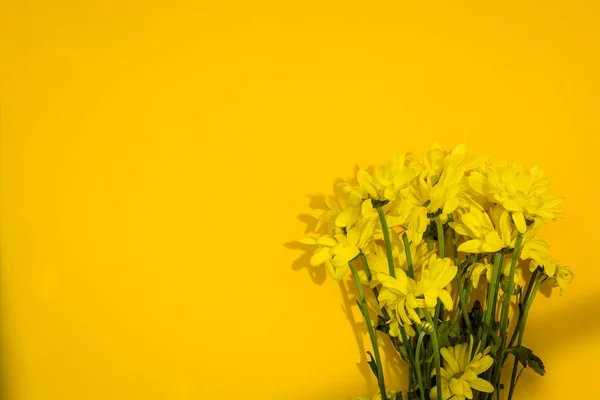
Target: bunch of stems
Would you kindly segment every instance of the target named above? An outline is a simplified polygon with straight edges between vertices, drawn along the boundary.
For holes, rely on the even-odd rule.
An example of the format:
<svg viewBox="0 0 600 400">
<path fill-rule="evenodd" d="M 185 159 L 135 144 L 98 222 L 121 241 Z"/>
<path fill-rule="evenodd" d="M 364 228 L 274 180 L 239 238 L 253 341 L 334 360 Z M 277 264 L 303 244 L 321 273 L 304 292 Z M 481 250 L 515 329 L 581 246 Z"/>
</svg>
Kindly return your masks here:
<svg viewBox="0 0 600 400">
<path fill-rule="evenodd" d="M 449 243 L 454 263 L 458 268 L 455 280 L 458 306 L 454 313 L 445 312 L 439 299 L 433 315 L 428 308 L 418 310 L 423 319 L 421 324 L 415 324 L 416 335 L 410 338 L 403 325 L 399 324 L 401 341 L 396 347 L 408 364 L 408 389 L 415 399 L 426 400 L 432 387 L 437 386 L 435 394 L 436 400 L 443 400 L 442 384 L 435 385 L 435 378 L 431 378 L 432 361 L 436 376 L 441 376 L 440 372 L 442 368 L 438 338 L 438 327 L 446 320 L 460 321 L 465 331 L 474 337 L 476 348 L 482 349 L 494 342 L 492 354 L 495 364 L 485 373 L 485 377 L 495 388 L 494 393 L 479 393 L 479 400 L 500 399 L 501 391 L 500 383 L 502 368 L 514 345 L 521 346 L 528 315 L 538 290 L 545 277 L 539 268 L 533 273 L 528 283 L 524 294 L 518 293 L 518 314 L 516 323 L 509 340 L 509 313 L 512 299 L 515 293 L 514 277 L 522 242 L 522 234 L 517 235 L 514 249 L 479 255 L 476 259 L 470 254 L 461 261 L 457 247 L 456 232 L 447 224 L 443 224 L 439 214 L 432 218 L 436 235 L 427 237 L 432 249 L 436 240 L 440 259 L 445 257 L 446 243 Z M 474 332 L 468 307 L 471 303 L 472 282 L 465 272 L 473 263 L 482 261 L 487 256 L 492 262 L 492 277 L 488 284 L 482 322 Z M 351 260 L 349 264 L 359 296 L 359 305 L 364 316 L 372 347 L 376 366 L 378 386 L 383 400 L 387 400 L 384 372 L 379 346 L 379 337 L 369 315 L 366 296 L 361 283 L 355 261 Z M 384 240 L 390 276 L 395 277 L 395 267 L 390 234 L 383 207 L 379 206 L 377 210 Z M 407 277 L 414 278 L 412 258 L 408 236 L 404 233 L 402 238 L 407 264 Z M 518 376 L 518 362 L 515 356 L 509 383 L 508 399 L 512 399 Z M 369 283 L 373 277 L 365 256 L 361 253 L 359 257 Z M 507 276 L 502 275 L 503 257 L 511 257 L 510 269 Z M 386 323 L 390 319 L 388 310 L 384 307 L 382 313 Z M 372 293 L 378 299 L 378 288 L 373 286 Z M 500 287 L 505 280 L 505 290 L 501 296 Z M 448 221 L 453 221 L 452 216 L 448 214 Z M 446 242 L 446 235 L 450 240 Z"/>
</svg>

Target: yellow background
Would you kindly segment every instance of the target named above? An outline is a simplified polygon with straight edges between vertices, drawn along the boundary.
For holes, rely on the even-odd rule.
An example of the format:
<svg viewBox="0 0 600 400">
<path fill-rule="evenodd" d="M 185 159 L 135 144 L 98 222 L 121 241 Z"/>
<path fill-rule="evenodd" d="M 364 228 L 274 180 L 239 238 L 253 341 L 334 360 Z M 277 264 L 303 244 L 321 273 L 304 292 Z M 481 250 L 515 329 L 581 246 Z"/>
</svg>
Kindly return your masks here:
<svg viewBox="0 0 600 400">
<path fill-rule="evenodd" d="M 437 140 L 447 147 L 469 141 L 474 151 L 545 168 L 555 192 L 565 196 L 564 219 L 545 230 L 556 255 L 573 268 L 577 278 L 564 296 L 541 297 L 533 309 L 525 342 L 545 361 L 548 373 L 543 379 L 526 371 L 517 393 L 520 399 L 600 398 L 596 365 L 600 356 L 600 273 L 598 267 L 598 138 L 600 12 L 596 1 L 285 1 L 83 1 L 3 0 L 0 4 L 1 148 L 1 299 L 3 400 L 148 399 L 343 399 L 377 389 L 365 365 L 358 317 L 346 308 L 351 302 L 338 284 L 306 268 L 305 252 L 288 243 L 304 234 L 310 202 L 332 192 L 334 179 L 352 177 L 356 167 L 386 162 L 394 151 L 423 151 Z M 388 371 L 388 383 L 403 388 L 403 371 Z"/>
</svg>

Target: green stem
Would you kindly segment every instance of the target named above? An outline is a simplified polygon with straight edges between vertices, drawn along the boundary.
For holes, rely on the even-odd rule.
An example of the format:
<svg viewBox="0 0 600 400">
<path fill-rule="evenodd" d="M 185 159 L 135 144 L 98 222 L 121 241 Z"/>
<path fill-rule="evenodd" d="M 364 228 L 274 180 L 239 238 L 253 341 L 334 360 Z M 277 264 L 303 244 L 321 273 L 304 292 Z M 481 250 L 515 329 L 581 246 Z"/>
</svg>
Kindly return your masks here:
<svg viewBox="0 0 600 400">
<path fill-rule="evenodd" d="M 494 301 L 497 295 L 497 291 L 499 284 L 500 271 L 502 266 L 502 260 L 503 256 L 501 252 L 496 252 L 494 256 L 492 280 L 488 285 L 487 297 L 484 314 L 484 322 L 482 327 L 480 327 L 478 334 L 478 338 L 480 338 L 482 344 L 481 349 L 485 349 L 486 347 L 489 331 L 491 331 L 491 322 L 495 312 L 494 308 L 495 301 Z"/>
<path fill-rule="evenodd" d="M 520 325 L 523 315 L 524 307 L 528 300 L 533 287 L 536 280 L 539 269 L 536 269 L 532 274 L 527 286 L 525 294 L 523 298 L 520 303 L 520 311 L 518 319 L 514 330 L 510 340 L 506 348 L 514 347 L 513 346 L 518 334 L 518 328 Z"/>
<path fill-rule="evenodd" d="M 534 284 L 523 308 L 523 314 L 518 326 L 515 330 L 519 332 L 518 337 L 517 346 L 521 346 L 523 337 L 528 315 L 533 302 L 541 284 L 545 278 L 544 274 L 542 272 L 535 280 Z M 518 360 L 515 358 L 512 371 L 509 392 L 508 396 L 508 400 L 511 400 L 513 396 L 516 384 L 517 372 L 518 364 Z M 533 275 L 532 280 L 533 282 Z"/>
<path fill-rule="evenodd" d="M 436 225 L 438 237 L 439 251 L 439 256 L 440 258 L 444 258 L 445 254 L 445 242 L 443 226 L 441 219 L 439 215 L 437 215 L 434 219 Z"/>
<path fill-rule="evenodd" d="M 466 327 L 470 332 L 472 328 L 468 314 L 468 307 L 462 283 L 462 272 L 459 266 L 459 261 L 457 247 L 456 232 L 450 227 L 451 240 L 454 262 L 457 267 L 456 281 L 459 298 L 459 306 L 462 312 Z M 451 213 L 448 216 L 449 221 L 453 220 Z"/>
<path fill-rule="evenodd" d="M 438 247 L 439 257 L 443 259 L 445 256 L 445 239 L 443 225 L 441 219 L 439 215 L 434 217 L 437 230 L 438 242 Z M 444 320 L 444 313 L 443 306 L 439 298 L 435 310 L 435 317 L 436 321 L 439 319 Z"/>
<path fill-rule="evenodd" d="M 368 262 L 365 255 L 361 252 L 359 255 L 360 258 L 364 268 L 365 274 L 369 283 L 371 282 L 372 278 L 372 274 L 368 264 Z M 372 291 L 378 303 L 379 303 L 378 297 L 379 295 L 378 288 L 374 287 L 373 286 Z M 386 321 L 387 322 L 390 318 L 388 313 L 386 309 L 382 307 L 382 312 Z"/>
<path fill-rule="evenodd" d="M 363 315 L 366 323 L 371 342 L 373 349 L 376 365 L 377 363 L 378 380 L 378 384 L 383 400 L 387 400 L 383 371 L 383 367 L 380 356 L 376 335 L 372 325 L 366 300 L 360 279 L 353 260 L 349 264 L 358 292 Z"/>
<path fill-rule="evenodd" d="M 425 317 L 427 321 L 432 327 L 433 332 L 430 336 L 433 344 L 434 360 L 435 360 L 436 376 L 437 400 L 442 400 L 442 392 L 441 371 L 440 352 L 438 340 L 437 335 L 437 330 L 435 325 L 430 314 L 429 309 L 424 309 Z"/>
<path fill-rule="evenodd" d="M 402 236 L 406 257 L 407 265 L 407 274 L 409 278 L 414 279 L 414 273 L 410 248 L 410 245 L 407 233 L 405 231 Z"/>
<path fill-rule="evenodd" d="M 421 348 L 424 348 L 423 343 L 423 339 L 426 333 L 422 332 L 419 336 L 417 343 L 415 358 L 415 368 L 417 372 L 417 376 L 421 400 L 425 400 L 425 391 L 423 385 L 422 373 L 421 369 L 420 360 L 420 352 Z"/>
<path fill-rule="evenodd" d="M 517 235 L 509 272 L 507 286 L 507 292 L 505 293 L 503 298 L 500 319 L 500 346 L 496 355 L 493 375 L 491 383 L 497 387 L 500 378 L 501 370 L 501 366 L 504 356 L 506 342 L 506 338 L 508 326 L 508 316 L 512 294 L 514 290 L 514 278 L 516 266 L 519 258 L 520 251 L 522 240 L 522 235 L 519 231 Z"/>
<path fill-rule="evenodd" d="M 398 324 L 403 343 L 402 343 L 407 353 L 409 360 L 409 367 L 411 366 L 413 367 L 413 371 L 416 375 L 416 371 L 414 371 L 415 361 L 415 357 L 407 335 L 404 326 L 400 323 L 402 322 L 398 322 Z M 411 378 L 411 374 L 409 370 L 409 381 Z M 409 387 L 411 386 L 410 384 Z"/>
<path fill-rule="evenodd" d="M 391 246 L 391 242 L 389 233 L 389 229 L 387 223 L 384 212 L 382 207 L 377 207 L 377 209 L 385 243 L 389 270 L 389 273 L 391 277 L 395 278 L 395 270 L 392 250 Z"/>
<path fill-rule="evenodd" d="M 409 343 L 404 327 L 399 323 L 399 328 L 403 341 L 402 345 L 403 345 L 406 351 L 409 358 L 409 367 L 414 366 L 414 357 L 413 353 L 412 348 Z M 364 267 L 368 282 L 371 282 L 372 274 L 369 267 L 368 262 L 365 255 L 361 252 L 359 256 Z M 386 322 L 390 320 L 389 312 L 385 308 L 382 308 L 382 313 Z M 379 295 L 378 289 L 375 286 L 372 290 L 378 303 L 379 303 L 378 297 Z M 409 381 L 412 374 L 409 371 Z"/>
</svg>

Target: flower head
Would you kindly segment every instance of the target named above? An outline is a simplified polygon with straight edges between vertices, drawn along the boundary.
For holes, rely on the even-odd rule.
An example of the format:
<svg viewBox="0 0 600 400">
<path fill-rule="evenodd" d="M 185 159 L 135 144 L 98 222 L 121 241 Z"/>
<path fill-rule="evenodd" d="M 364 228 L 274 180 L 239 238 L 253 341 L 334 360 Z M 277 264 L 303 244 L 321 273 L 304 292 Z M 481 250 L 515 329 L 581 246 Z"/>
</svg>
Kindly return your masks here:
<svg viewBox="0 0 600 400">
<path fill-rule="evenodd" d="M 547 261 L 543 265 L 544 274 L 548 276 L 548 283 L 553 287 L 560 287 L 560 293 L 563 294 L 566 289 L 567 285 L 573 280 L 574 275 L 570 268 L 560 263 L 558 260 L 551 259 Z"/>
<path fill-rule="evenodd" d="M 443 399 L 464 400 L 473 398 L 473 389 L 483 392 L 490 393 L 494 391 L 492 384 L 477 376 L 487 370 L 493 365 L 494 361 L 488 354 L 491 351 L 489 346 L 481 353 L 477 352 L 472 359 L 473 338 L 471 336 L 469 344 L 464 343 L 451 347 L 441 348 L 440 353 L 443 359 L 443 366 L 440 371 L 441 375 L 438 384 L 442 385 Z M 436 399 L 437 389 L 435 385 L 430 392 L 430 399 Z M 431 375 L 435 377 L 435 369 Z"/>
<path fill-rule="evenodd" d="M 418 282 L 417 289 L 418 294 L 423 296 L 427 307 L 432 308 L 436 306 L 438 297 L 441 300 L 447 310 L 452 310 L 453 306 L 452 297 L 446 288 L 454 278 L 457 272 L 457 266 L 455 266 L 450 258 L 439 258 L 433 255 L 421 273 L 421 276 Z"/>
<path fill-rule="evenodd" d="M 310 259 L 310 264 L 313 266 L 325 265 L 329 274 L 333 279 L 338 280 L 342 279 L 345 275 L 349 267 L 348 262 L 357 257 L 362 251 L 366 249 L 373 238 L 374 222 L 368 220 L 347 230 L 345 234 L 341 233 L 333 235 L 325 235 L 315 238 L 308 236 L 299 241 L 306 244 L 313 244 L 318 246 Z"/>
<path fill-rule="evenodd" d="M 485 258 L 481 262 L 475 263 L 469 266 L 467 270 L 474 288 L 478 288 L 479 281 L 481 276 L 484 275 L 488 283 L 490 283 L 492 278 L 493 266 Z M 517 267 L 516 266 L 514 276 L 514 283 L 521 287 L 525 286 L 525 280 L 521 268 Z M 502 273 L 505 277 L 509 276 L 512 260 L 511 258 L 506 258 L 503 263 Z"/>
<path fill-rule="evenodd" d="M 538 218 L 547 219 L 555 219 L 557 212 L 557 208 L 563 199 L 552 194 L 549 189 L 549 180 L 545 178 L 539 168 L 524 169 L 521 165 L 512 162 L 493 166 L 489 165 L 480 172 L 473 172 L 469 178 L 469 184 L 474 191 L 484 196 L 490 201 L 500 204 L 511 213 L 514 222 L 519 232 L 523 233 L 527 230 L 526 220 Z"/>
<path fill-rule="evenodd" d="M 357 186 L 344 183 L 340 185 L 345 192 L 362 199 L 371 199 L 381 201 L 394 201 L 401 190 L 407 187 L 408 184 L 416 175 L 415 171 L 406 165 L 405 156 L 401 156 L 395 155 L 392 162 L 377 168 L 374 176 L 362 169 L 357 172 Z"/>
<path fill-rule="evenodd" d="M 509 215 L 507 212 L 501 213 L 497 221 L 497 226 L 495 226 L 488 213 L 478 208 L 473 207 L 467 212 L 459 216 L 458 221 L 450 223 L 451 227 L 458 233 L 470 239 L 462 243 L 458 248 L 459 251 L 473 253 L 479 253 L 494 252 L 508 246 L 511 241 L 509 222 Z"/>
</svg>

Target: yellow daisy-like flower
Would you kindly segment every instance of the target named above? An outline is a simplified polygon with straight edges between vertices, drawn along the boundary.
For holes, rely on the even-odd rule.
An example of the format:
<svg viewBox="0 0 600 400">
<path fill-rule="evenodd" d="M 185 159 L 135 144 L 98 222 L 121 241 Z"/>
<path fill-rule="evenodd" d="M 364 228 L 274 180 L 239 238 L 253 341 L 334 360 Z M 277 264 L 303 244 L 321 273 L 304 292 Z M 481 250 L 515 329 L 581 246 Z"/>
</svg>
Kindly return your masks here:
<svg viewBox="0 0 600 400">
<path fill-rule="evenodd" d="M 442 389 L 443 399 L 462 400 L 473 398 L 473 389 L 482 392 L 490 393 L 494 391 L 492 384 L 477 376 L 487 370 L 493 365 L 494 361 L 492 357 L 487 354 L 491 351 L 489 346 L 482 353 L 476 352 L 475 356 L 471 358 L 473 343 L 473 338 L 471 337 L 469 344 L 465 343 L 455 345 L 457 346 L 441 348 L 440 353 L 443 359 L 443 366 L 440 371 L 441 376 L 437 383 L 442 385 Z M 430 399 L 437 399 L 437 385 L 430 390 Z M 435 369 L 431 374 L 435 377 Z"/>
<path fill-rule="evenodd" d="M 469 156 L 468 151 L 468 146 L 463 144 L 446 154 L 437 143 L 431 150 L 425 153 L 419 158 L 412 156 L 408 159 L 408 165 L 418 172 L 419 178 L 411 187 L 415 203 L 420 206 L 428 202 L 426 208 L 428 212 L 435 213 L 442 209 L 442 214 L 446 215 L 453 212 L 459 207 L 466 208 L 474 203 L 470 195 L 471 191 L 468 184 L 466 173 L 482 165 L 485 160 L 485 156 Z"/>
<path fill-rule="evenodd" d="M 359 256 L 360 252 L 366 249 L 373 238 L 373 234 L 375 221 L 371 220 L 349 229 L 346 234 L 326 235 L 315 238 L 308 236 L 299 241 L 306 244 L 313 244 L 319 246 L 315 251 L 310 259 L 310 264 L 313 266 L 325 265 L 328 272 L 331 277 L 336 280 L 341 280 L 345 275 L 349 267 L 348 262 Z"/>
<path fill-rule="evenodd" d="M 478 287 L 480 277 L 484 274 L 486 278 L 488 283 L 491 282 L 492 274 L 493 270 L 493 266 L 484 259 L 482 263 L 475 263 L 468 267 L 467 272 L 470 276 L 471 281 L 474 288 Z M 521 287 L 525 286 L 526 282 L 523 275 L 522 269 L 516 266 L 514 277 L 514 283 Z M 509 276 L 512 260 L 509 258 L 504 259 L 502 273 L 505 276 Z"/>
<path fill-rule="evenodd" d="M 415 171 L 406 165 L 405 156 L 401 156 L 395 155 L 393 161 L 376 169 L 374 177 L 366 171 L 362 169 L 357 172 L 357 180 L 358 186 L 351 185 L 343 182 L 340 186 L 345 192 L 362 199 L 371 199 L 383 201 L 386 200 L 391 201 L 395 200 L 398 194 L 402 189 L 406 188 L 409 183 L 416 175 Z"/>
<path fill-rule="evenodd" d="M 544 224 L 541 220 L 537 220 L 530 226 L 529 226 L 523 237 L 521 248 L 520 259 L 524 260 L 533 259 L 538 265 L 542 265 L 550 258 L 549 251 L 549 245 L 546 240 L 536 235 Z"/>
<path fill-rule="evenodd" d="M 436 256 L 432 256 L 427 264 L 423 269 L 417 285 L 417 293 L 423 296 L 427 307 L 432 308 L 436 306 L 438 297 L 440 299 L 447 310 L 452 310 L 453 306 L 452 297 L 446 288 L 455 277 L 458 269 L 450 258 L 439 258 Z"/>
<path fill-rule="evenodd" d="M 550 193 L 548 179 L 543 177 L 541 170 L 537 167 L 527 170 L 517 163 L 507 163 L 495 166 L 489 166 L 483 169 L 483 173 L 474 171 L 469 177 L 469 184 L 474 191 L 485 196 L 491 201 L 501 204 L 505 209 L 511 212 L 512 218 L 519 232 L 523 233 L 527 230 L 526 219 L 533 219 L 537 217 L 544 219 L 555 219 L 557 212 L 557 208 L 563 199 Z"/>
<path fill-rule="evenodd" d="M 560 287 L 560 294 L 562 295 L 566 289 L 568 284 L 572 281 L 574 275 L 570 268 L 562 264 L 557 260 L 549 259 L 541 265 L 544 269 L 544 274 L 549 277 L 548 282 L 552 287 Z M 530 264 L 530 269 L 534 270 L 537 266 L 539 264 L 533 260 Z"/>
<path fill-rule="evenodd" d="M 413 323 L 421 323 L 420 318 L 415 309 L 424 306 L 424 302 L 417 300 L 415 296 L 417 285 L 415 281 L 407 277 L 406 273 L 402 270 L 398 270 L 395 278 L 383 273 L 378 273 L 375 278 L 382 286 L 378 298 L 381 307 L 387 307 L 395 312 L 399 319 L 405 326 L 409 326 Z"/>
<path fill-rule="evenodd" d="M 372 275 L 371 286 L 372 287 L 376 286 L 379 283 L 378 278 L 379 274 L 389 275 L 389 266 L 385 248 L 377 245 L 373 245 L 374 250 L 366 256 L 367 262 Z M 359 271 L 358 274 L 363 285 L 368 285 L 368 280 L 365 271 Z M 396 267 L 395 270 L 397 276 L 400 272 L 401 268 Z"/>
<path fill-rule="evenodd" d="M 343 209 L 347 208 L 347 205 L 343 198 L 340 199 L 332 197 L 325 197 L 325 207 L 314 209 L 314 214 L 318 221 L 316 226 L 315 231 L 319 231 L 324 224 L 327 227 L 328 231 L 334 229 L 336 219 Z"/>
<path fill-rule="evenodd" d="M 411 241 L 410 246 L 410 251 L 413 268 L 416 274 L 426 265 L 429 263 L 431 258 L 436 256 L 437 249 L 435 248 L 429 250 L 426 242 L 422 242 L 416 245 Z M 398 264 L 402 269 L 407 270 L 408 266 L 407 264 L 406 253 L 402 247 L 399 252 L 399 256 L 398 258 L 399 262 Z"/>
<path fill-rule="evenodd" d="M 345 227 L 350 227 L 352 226 L 362 219 L 370 220 L 377 218 L 377 211 L 373 207 L 372 203 L 370 199 L 362 200 L 355 205 L 351 205 L 346 208 L 338 214 L 334 222 L 336 227 L 340 228 Z"/>
<path fill-rule="evenodd" d="M 511 242 L 511 235 L 509 217 L 508 212 L 500 213 L 496 227 L 492 221 L 489 214 L 477 208 L 473 207 L 470 211 L 459 216 L 457 222 L 451 222 L 450 225 L 456 232 L 470 239 L 461 244 L 458 248 L 458 251 L 473 253 L 481 253 L 494 252 L 508 246 Z"/>
</svg>

